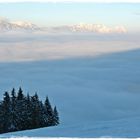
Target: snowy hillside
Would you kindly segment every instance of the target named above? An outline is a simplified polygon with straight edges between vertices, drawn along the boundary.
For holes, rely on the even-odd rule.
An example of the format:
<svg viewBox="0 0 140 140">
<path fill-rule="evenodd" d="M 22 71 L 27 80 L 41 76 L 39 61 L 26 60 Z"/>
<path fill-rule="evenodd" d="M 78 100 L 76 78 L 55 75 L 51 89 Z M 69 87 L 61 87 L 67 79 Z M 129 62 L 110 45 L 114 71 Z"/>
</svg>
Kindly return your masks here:
<svg viewBox="0 0 140 140">
<path fill-rule="evenodd" d="M 0 82 L 1 88 L 0 90 L 2 98 L 2 93 L 7 89 L 11 89 L 12 87 L 16 87 L 22 86 L 26 92 L 33 92 L 38 91 L 39 96 L 44 100 L 46 95 L 48 95 L 53 105 L 56 104 L 60 113 L 61 124 L 56 127 L 45 128 L 27 131 L 12 133 L 4 134 L 0 135 L 1 137 L 18 136 L 45 137 L 140 137 L 140 126 L 139 128 L 140 120 L 140 62 L 139 64 L 140 56 L 140 49 L 131 51 L 119 52 L 115 53 L 102 55 L 95 57 L 88 57 L 59 60 L 51 60 L 31 62 L 0 63 Z"/>
</svg>

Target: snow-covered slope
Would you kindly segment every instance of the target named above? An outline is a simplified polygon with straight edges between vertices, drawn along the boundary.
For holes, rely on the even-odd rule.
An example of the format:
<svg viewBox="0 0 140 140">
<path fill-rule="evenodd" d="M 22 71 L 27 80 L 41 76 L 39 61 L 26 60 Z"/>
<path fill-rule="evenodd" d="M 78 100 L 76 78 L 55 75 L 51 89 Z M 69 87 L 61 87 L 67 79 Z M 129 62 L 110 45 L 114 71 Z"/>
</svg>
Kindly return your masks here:
<svg viewBox="0 0 140 140">
<path fill-rule="evenodd" d="M 33 94 L 36 90 L 44 101 L 45 96 L 48 95 L 53 105 L 57 105 L 60 114 L 61 124 L 56 127 L 45 128 L 27 131 L 5 134 L 0 135 L 2 137 L 16 136 L 49 137 L 51 136 L 56 137 L 60 136 L 63 137 L 103 137 L 107 136 L 112 137 L 140 137 L 140 126 L 139 128 L 140 120 L 140 77 L 139 79 L 140 71 L 140 50 L 133 51 L 129 51 L 117 53 L 102 55 L 95 58 L 89 58 L 57 60 L 33 62 L 7 63 L 0 63 L 0 81 L 1 89 L 0 87 L 1 97 L 4 90 L 16 87 L 22 86 L 26 92 L 31 91 Z"/>
</svg>

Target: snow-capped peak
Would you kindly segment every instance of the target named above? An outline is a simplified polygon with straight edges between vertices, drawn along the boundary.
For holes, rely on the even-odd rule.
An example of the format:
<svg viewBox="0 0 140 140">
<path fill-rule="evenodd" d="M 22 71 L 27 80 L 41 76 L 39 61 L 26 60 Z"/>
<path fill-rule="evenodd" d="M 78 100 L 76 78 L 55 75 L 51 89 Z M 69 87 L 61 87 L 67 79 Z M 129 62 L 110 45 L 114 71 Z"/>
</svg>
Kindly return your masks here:
<svg viewBox="0 0 140 140">
<path fill-rule="evenodd" d="M 125 27 L 121 26 L 111 27 L 106 26 L 102 24 L 91 24 L 82 23 L 78 24 L 71 26 L 72 31 L 77 32 L 77 31 L 82 32 L 90 32 L 105 33 L 115 33 L 113 32 L 120 33 L 125 33 L 126 31 Z"/>
<path fill-rule="evenodd" d="M 11 23 L 25 29 L 35 30 L 40 28 L 38 26 L 34 24 L 29 22 L 17 21 L 15 22 L 11 22 Z"/>
<path fill-rule="evenodd" d="M 16 22 L 10 22 L 9 20 L 2 18 L 0 18 L 0 31 L 30 31 L 39 30 L 40 28 L 36 25 L 29 22 L 24 22 L 20 21 Z"/>
<path fill-rule="evenodd" d="M 93 24 L 79 23 L 81 24 L 69 25 L 59 26 L 47 28 L 47 31 L 50 32 L 55 32 L 53 33 L 62 32 L 76 32 L 80 33 L 84 32 L 97 33 L 103 34 L 104 33 L 126 33 L 127 31 L 125 27 L 123 26 L 110 27 L 103 24 Z"/>
</svg>

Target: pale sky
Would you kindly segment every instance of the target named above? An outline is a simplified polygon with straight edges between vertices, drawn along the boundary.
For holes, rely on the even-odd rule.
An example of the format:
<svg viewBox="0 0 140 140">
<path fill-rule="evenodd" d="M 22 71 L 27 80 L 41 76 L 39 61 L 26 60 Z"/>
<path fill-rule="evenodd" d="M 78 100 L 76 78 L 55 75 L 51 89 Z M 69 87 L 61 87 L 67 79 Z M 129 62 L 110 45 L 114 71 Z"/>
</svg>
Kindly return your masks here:
<svg viewBox="0 0 140 140">
<path fill-rule="evenodd" d="M 68 25 L 81 23 L 85 23 L 102 24 L 109 26 L 119 26 L 121 25 L 127 28 L 127 30 L 134 31 L 140 31 L 140 3 L 109 3 L 57 3 L 39 3 L 35 2 L 29 3 L 25 2 L 23 3 L 0 3 L 0 17 L 2 17 L 10 19 L 10 21 L 28 21 L 36 24 L 42 26 L 51 26 Z"/>
</svg>

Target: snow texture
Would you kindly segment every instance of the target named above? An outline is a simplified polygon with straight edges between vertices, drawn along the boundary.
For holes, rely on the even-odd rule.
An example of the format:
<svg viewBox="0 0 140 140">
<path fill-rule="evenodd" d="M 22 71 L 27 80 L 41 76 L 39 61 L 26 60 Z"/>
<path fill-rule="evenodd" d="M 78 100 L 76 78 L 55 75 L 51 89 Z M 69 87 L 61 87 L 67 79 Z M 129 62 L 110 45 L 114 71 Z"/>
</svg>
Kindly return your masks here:
<svg viewBox="0 0 140 140">
<path fill-rule="evenodd" d="M 26 131 L 17 132 L 4 134 L 0 135 L 2 137 L 22 136 L 23 137 L 27 136 L 30 137 L 77 137 L 81 138 L 106 137 L 126 137 L 124 138 L 133 137 L 140 137 L 140 76 L 140 50 L 138 49 L 134 50 L 103 55 L 95 57 L 91 57 L 75 58 L 59 60 L 50 60 L 31 62 L 22 62 L 4 63 L 0 63 L 0 81 L 1 89 L 0 87 L 1 96 L 2 98 L 2 93 L 7 89 L 11 90 L 12 87 L 18 88 L 19 86 L 23 87 L 25 92 L 31 92 L 33 95 L 36 90 L 43 101 L 47 95 L 48 95 L 53 105 L 57 105 L 58 110 L 60 115 L 60 125 L 56 127 L 50 127 Z"/>
</svg>

